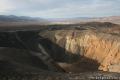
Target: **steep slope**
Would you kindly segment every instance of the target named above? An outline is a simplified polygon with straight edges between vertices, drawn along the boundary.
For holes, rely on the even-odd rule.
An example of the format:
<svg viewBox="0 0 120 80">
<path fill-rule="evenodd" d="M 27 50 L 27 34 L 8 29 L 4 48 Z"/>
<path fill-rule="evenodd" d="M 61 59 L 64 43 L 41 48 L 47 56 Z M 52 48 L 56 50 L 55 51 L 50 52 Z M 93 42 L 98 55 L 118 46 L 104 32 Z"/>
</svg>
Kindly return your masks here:
<svg viewBox="0 0 120 80">
<path fill-rule="evenodd" d="M 73 57 L 69 58 L 66 58 L 70 61 L 76 64 L 81 64 L 81 62 L 85 62 L 84 66 L 89 66 L 90 64 L 87 65 L 86 63 L 92 63 L 91 66 L 92 68 L 92 65 L 97 66 L 97 69 L 100 70 L 114 72 L 120 72 L 120 36 L 118 35 L 114 35 L 106 33 L 96 31 L 92 30 L 85 30 L 81 31 L 77 30 L 58 30 L 54 31 L 47 31 L 39 34 L 46 38 L 50 39 L 53 42 L 57 44 L 61 47 L 65 49 L 64 52 L 65 54 L 80 55 L 79 60 L 75 61 L 71 61 L 74 60 Z M 57 54 L 61 54 L 60 52 L 54 51 Z M 57 50 L 55 46 L 53 50 Z M 60 58 L 60 56 L 57 57 Z M 70 67 L 72 68 L 71 65 Z"/>
</svg>

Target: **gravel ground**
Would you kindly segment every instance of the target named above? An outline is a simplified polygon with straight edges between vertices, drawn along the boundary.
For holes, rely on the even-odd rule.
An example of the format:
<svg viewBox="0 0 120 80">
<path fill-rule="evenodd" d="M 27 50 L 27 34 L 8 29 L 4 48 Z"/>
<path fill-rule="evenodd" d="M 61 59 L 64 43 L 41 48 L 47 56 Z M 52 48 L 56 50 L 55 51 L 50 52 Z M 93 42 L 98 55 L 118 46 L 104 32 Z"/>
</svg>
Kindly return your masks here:
<svg viewBox="0 0 120 80">
<path fill-rule="evenodd" d="M 4 72 L 0 73 L 0 80 L 120 80 L 120 73 L 115 73 L 101 72 L 91 72 L 77 73 L 63 73 L 51 72 L 47 71 L 43 71 L 38 73 L 33 72 L 35 73 L 29 72 L 24 73 L 12 72 L 8 72 L 10 73 Z"/>
</svg>

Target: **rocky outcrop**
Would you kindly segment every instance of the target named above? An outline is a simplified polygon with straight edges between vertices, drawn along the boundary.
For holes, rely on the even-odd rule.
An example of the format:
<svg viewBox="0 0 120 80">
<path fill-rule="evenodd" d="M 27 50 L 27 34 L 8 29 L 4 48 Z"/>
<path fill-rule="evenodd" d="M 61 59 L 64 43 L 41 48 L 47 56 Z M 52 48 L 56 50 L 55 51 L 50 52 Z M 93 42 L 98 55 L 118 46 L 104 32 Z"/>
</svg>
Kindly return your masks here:
<svg viewBox="0 0 120 80">
<path fill-rule="evenodd" d="M 79 61 L 78 59 L 78 64 L 80 64 L 80 62 L 85 62 L 83 61 L 90 63 L 92 63 L 92 61 L 94 66 L 94 60 L 95 61 L 100 65 L 96 68 L 98 68 L 98 70 L 114 72 L 120 72 L 120 36 L 118 35 L 114 35 L 106 33 L 90 30 L 85 30 L 81 31 L 77 30 L 58 30 L 54 31 L 47 31 L 39 34 L 46 38 L 50 39 L 53 42 L 57 44 L 61 47 L 65 49 L 65 53 L 68 54 L 79 55 L 80 57 Z M 85 65 L 88 66 L 90 65 Z M 62 43 L 63 42 L 65 43 Z M 69 52 L 71 53 L 68 53 Z"/>
</svg>

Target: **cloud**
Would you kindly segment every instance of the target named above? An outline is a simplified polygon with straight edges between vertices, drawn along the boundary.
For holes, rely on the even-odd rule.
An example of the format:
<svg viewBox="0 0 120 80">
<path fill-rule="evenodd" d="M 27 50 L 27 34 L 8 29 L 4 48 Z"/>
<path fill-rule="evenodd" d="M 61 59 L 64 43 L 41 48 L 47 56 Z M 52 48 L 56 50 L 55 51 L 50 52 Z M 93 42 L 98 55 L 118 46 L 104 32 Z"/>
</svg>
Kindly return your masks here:
<svg viewBox="0 0 120 80">
<path fill-rule="evenodd" d="M 103 0 L 105 1 L 99 0 L 93 0 L 89 5 L 85 3 L 87 2 L 80 3 L 82 4 L 76 2 L 72 3 L 67 3 L 63 5 L 62 3 L 60 7 L 54 7 L 53 9 L 49 9 L 40 11 L 37 11 L 33 13 L 27 13 L 28 15 L 35 16 L 40 16 L 49 18 L 53 18 L 57 17 L 58 18 L 73 17 L 88 16 L 97 16 L 95 17 L 102 16 L 106 16 L 119 14 L 120 12 L 118 8 L 119 8 L 116 4 L 115 2 L 111 1 L 107 1 Z M 84 3 L 86 4 L 83 4 Z"/>
<path fill-rule="evenodd" d="M 14 6 L 10 4 L 8 0 L 1 0 L 0 3 L 0 13 L 4 13 L 14 9 L 16 8 Z"/>
<path fill-rule="evenodd" d="M 115 15 L 119 15 L 120 13 L 120 8 L 119 6 L 120 0 L 1 0 L 0 7 L 0 12 L 5 12 L 3 13 L 10 14 L 21 15 L 37 17 L 50 18 L 59 18 L 72 17 L 89 16 L 104 16 Z"/>
</svg>

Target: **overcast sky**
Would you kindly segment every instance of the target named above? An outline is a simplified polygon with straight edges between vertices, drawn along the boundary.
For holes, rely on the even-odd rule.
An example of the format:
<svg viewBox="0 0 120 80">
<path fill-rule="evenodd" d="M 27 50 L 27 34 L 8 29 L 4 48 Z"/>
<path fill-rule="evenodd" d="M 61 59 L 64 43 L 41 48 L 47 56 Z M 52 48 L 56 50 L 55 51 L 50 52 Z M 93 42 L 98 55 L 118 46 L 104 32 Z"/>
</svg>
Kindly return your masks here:
<svg viewBox="0 0 120 80">
<path fill-rule="evenodd" d="M 110 16 L 115 16 L 120 15 L 120 0 L 0 0 L 0 15 L 10 15 L 27 16 L 37 17 L 46 18 L 65 18 L 82 17 L 93 17 Z"/>
</svg>

